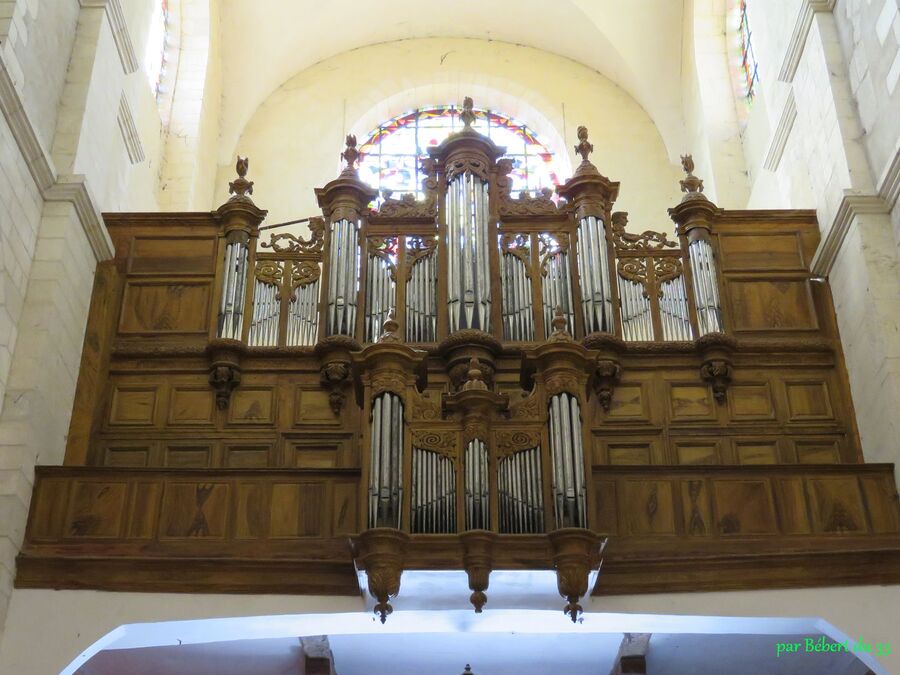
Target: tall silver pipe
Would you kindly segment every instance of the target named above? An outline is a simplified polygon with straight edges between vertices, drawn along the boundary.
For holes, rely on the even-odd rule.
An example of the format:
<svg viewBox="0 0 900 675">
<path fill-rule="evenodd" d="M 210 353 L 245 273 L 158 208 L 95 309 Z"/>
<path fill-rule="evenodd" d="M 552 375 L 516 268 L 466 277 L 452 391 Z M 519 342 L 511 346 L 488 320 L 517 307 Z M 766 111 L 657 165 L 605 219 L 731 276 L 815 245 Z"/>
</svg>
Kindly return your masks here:
<svg viewBox="0 0 900 675">
<path fill-rule="evenodd" d="M 540 447 L 521 451 L 501 459 L 498 465 L 499 525 L 501 533 L 519 534 L 543 532 L 543 504 L 540 456 Z"/>
<path fill-rule="evenodd" d="M 696 239 L 689 244 L 689 254 L 694 280 L 694 300 L 697 310 L 699 331 L 701 335 L 711 332 L 719 332 L 724 330 L 721 315 L 721 306 L 719 298 L 717 282 L 717 268 L 713 251 L 710 242 L 705 239 Z"/>
<path fill-rule="evenodd" d="M 564 392 L 552 397 L 549 405 L 550 451 L 553 464 L 553 483 L 552 490 L 554 498 L 556 527 L 584 527 L 586 522 L 585 501 L 584 453 L 581 435 L 581 420 L 579 404 L 575 397 Z"/>
<path fill-rule="evenodd" d="M 466 328 L 477 328 L 486 331 L 490 330 L 491 291 L 489 269 L 489 245 L 497 226 L 489 222 L 488 185 L 479 178 L 469 173 L 458 175 L 451 180 L 447 193 L 448 235 L 448 303 L 451 332 Z"/>
<path fill-rule="evenodd" d="M 594 216 L 587 216 L 580 220 L 577 232 L 578 236 L 578 270 L 581 287 L 583 313 L 586 333 L 602 331 L 613 332 L 614 328 L 612 312 L 612 298 L 610 290 L 610 279 L 607 254 L 608 249 L 603 222 Z"/>
<path fill-rule="evenodd" d="M 327 303 L 326 325 L 328 334 L 353 335 L 356 317 L 356 295 L 359 279 L 359 248 L 357 244 L 359 222 L 343 219 L 331 223 L 331 232 L 329 258 L 329 289 Z"/>
<path fill-rule="evenodd" d="M 388 391 L 377 396 L 373 402 L 371 425 L 370 471 L 369 482 L 369 527 L 400 527 L 402 496 L 402 465 L 404 432 L 403 421 L 403 402 L 398 396 Z"/>
<path fill-rule="evenodd" d="M 247 282 L 247 264 L 249 253 L 248 244 L 240 241 L 234 241 L 226 245 L 224 260 L 223 286 L 218 319 L 217 337 L 240 340 L 242 332 L 242 318 Z"/>
</svg>

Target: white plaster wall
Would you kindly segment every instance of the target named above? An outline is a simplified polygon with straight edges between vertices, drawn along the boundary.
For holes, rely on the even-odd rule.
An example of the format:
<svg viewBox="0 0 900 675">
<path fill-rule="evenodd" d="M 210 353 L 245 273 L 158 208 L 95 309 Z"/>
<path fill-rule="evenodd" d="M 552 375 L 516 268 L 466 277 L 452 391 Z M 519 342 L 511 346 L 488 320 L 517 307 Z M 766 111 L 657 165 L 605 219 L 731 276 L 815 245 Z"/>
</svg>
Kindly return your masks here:
<svg viewBox="0 0 900 675">
<path fill-rule="evenodd" d="M 254 200 L 262 208 L 269 209 L 269 223 L 316 214 L 318 210 L 312 190 L 335 178 L 346 131 L 355 132 L 361 141 L 380 122 L 416 106 L 462 101 L 464 96 L 472 95 L 477 106 L 496 108 L 527 123 L 559 153 L 565 153 L 571 165 L 576 165 L 573 149 L 578 124 L 587 126 L 595 149 L 591 159 L 603 174 L 622 183 L 617 209 L 629 211 L 633 229 L 672 230 L 665 210 L 679 201 L 681 168 L 670 163 L 657 127 L 631 97 L 600 74 L 570 60 L 530 48 L 505 43 L 468 39 L 421 39 L 375 45 L 338 55 L 303 71 L 281 86 L 256 112 L 244 130 L 234 152 L 250 157 L 250 178 L 255 181 Z M 233 162 L 219 168 L 215 201 L 221 203 L 227 195 L 227 184 L 234 176 Z"/>
<path fill-rule="evenodd" d="M 15 590 L 9 620 L 0 648 L 0 673 L 57 673 L 97 640 L 121 624 L 211 618 L 365 611 L 361 599 L 352 597 L 164 594 L 112 593 L 83 591 Z M 858 586 L 858 587 L 735 592 L 660 594 L 595 598 L 583 603 L 586 612 L 661 614 L 693 616 L 796 617 L 818 617 L 826 620 L 855 640 L 861 637 L 868 642 L 896 642 L 891 631 L 900 621 L 900 586 Z M 900 655 L 895 653 L 880 660 L 887 672 L 900 672 Z M 35 634 L 52 635 L 54 639 L 45 643 L 42 649 L 32 648 Z M 402 609 L 402 595 L 393 603 L 398 611 Z M 561 611 L 559 621 L 568 621 Z"/>
</svg>

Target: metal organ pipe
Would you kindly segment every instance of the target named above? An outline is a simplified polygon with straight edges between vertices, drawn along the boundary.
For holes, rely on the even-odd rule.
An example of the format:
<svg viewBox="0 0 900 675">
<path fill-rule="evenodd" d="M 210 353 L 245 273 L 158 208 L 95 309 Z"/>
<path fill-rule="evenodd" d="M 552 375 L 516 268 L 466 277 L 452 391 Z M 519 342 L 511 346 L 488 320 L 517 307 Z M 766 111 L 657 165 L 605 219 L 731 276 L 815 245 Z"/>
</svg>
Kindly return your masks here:
<svg viewBox="0 0 900 675">
<path fill-rule="evenodd" d="M 437 452 L 413 447 L 412 460 L 412 473 L 413 479 L 411 502 L 411 531 L 415 533 L 434 534 L 456 532 L 456 500 L 455 473 L 452 460 Z"/>
<path fill-rule="evenodd" d="M 667 341 L 686 341 L 692 339 L 684 280 L 683 275 L 661 284 L 662 296 L 660 300 L 660 311 L 663 322 L 663 339 Z"/>
<path fill-rule="evenodd" d="M 595 332 L 614 332 L 607 243 L 603 221 L 594 216 L 588 216 L 580 219 L 577 232 L 578 242 L 578 269 L 581 289 L 585 328 L 586 333 Z"/>
<path fill-rule="evenodd" d="M 567 331 L 574 336 L 574 314 L 571 285 L 568 272 L 568 255 L 561 251 L 552 255 L 547 262 L 547 275 L 542 278 L 542 293 L 545 333 L 545 337 L 549 337 L 553 330 L 552 323 L 557 307 L 561 308 L 564 316 L 567 321 Z"/>
<path fill-rule="evenodd" d="M 404 438 L 403 403 L 401 397 L 389 392 L 384 392 L 375 397 L 372 408 L 369 478 L 369 502 L 368 507 L 369 527 L 387 527 L 400 528 L 401 520 L 402 488 L 402 463 Z"/>
<path fill-rule="evenodd" d="M 468 442 L 465 452 L 465 485 L 466 529 L 490 529 L 489 491 L 488 464 L 488 452 L 484 441 L 480 439 L 473 439 Z"/>
<path fill-rule="evenodd" d="M 578 399 L 568 393 L 564 392 L 552 396 L 549 405 L 549 425 L 550 453 L 553 465 L 553 477 L 552 492 L 554 500 L 556 527 L 586 527 L 586 517 L 584 459 L 580 410 Z"/>
<path fill-rule="evenodd" d="M 533 306 L 532 301 L 531 286 L 527 276 L 525 264 L 514 254 L 505 252 L 501 256 L 502 296 L 504 339 L 514 341 L 534 341 Z"/>
<path fill-rule="evenodd" d="M 689 255 L 693 274 L 694 286 L 694 298 L 696 305 L 700 335 L 704 335 L 711 332 L 720 332 L 724 330 L 721 314 L 721 306 L 719 298 L 717 282 L 717 271 L 714 254 L 710 242 L 700 237 L 689 244 Z"/>
<path fill-rule="evenodd" d="M 234 241 L 227 244 L 225 250 L 225 256 L 222 293 L 218 318 L 217 337 L 240 340 L 242 332 L 242 317 L 245 294 L 249 248 L 247 243 L 239 241 Z"/>
<path fill-rule="evenodd" d="M 383 331 L 383 327 L 390 311 L 395 306 L 395 283 L 391 277 L 391 269 L 389 263 L 379 256 L 371 255 L 368 260 L 368 266 L 366 292 L 365 341 L 370 342 L 376 342 Z"/>
<path fill-rule="evenodd" d="M 437 279 L 435 259 L 435 255 L 431 253 L 416 260 L 412 267 L 406 289 L 406 341 L 411 342 L 433 342 L 436 338 L 436 291 Z M 411 250 L 411 239 L 407 239 L 407 251 Z"/>
<path fill-rule="evenodd" d="M 450 332 L 468 328 L 490 331 L 490 315 L 491 301 L 489 263 L 489 249 L 493 228 L 489 220 L 489 185 L 471 173 L 463 173 L 454 177 L 450 182 L 447 193 L 448 302 Z"/>
<path fill-rule="evenodd" d="M 356 317 L 356 310 L 359 273 L 358 221 L 343 219 L 331 222 L 331 234 L 329 256 L 329 276 L 326 331 L 328 335 L 338 334 L 353 335 Z"/>
</svg>

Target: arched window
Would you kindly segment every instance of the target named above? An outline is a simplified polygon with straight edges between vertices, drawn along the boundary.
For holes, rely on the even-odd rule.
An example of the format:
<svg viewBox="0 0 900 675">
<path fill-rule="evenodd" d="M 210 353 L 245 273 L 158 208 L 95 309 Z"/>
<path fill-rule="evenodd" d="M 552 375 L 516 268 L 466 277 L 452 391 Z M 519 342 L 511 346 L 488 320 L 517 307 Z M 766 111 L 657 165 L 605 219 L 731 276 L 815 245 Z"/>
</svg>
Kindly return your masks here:
<svg viewBox="0 0 900 675">
<path fill-rule="evenodd" d="M 155 6 L 151 20 L 144 62 L 147 76 L 154 97 L 159 100 L 162 89 L 162 82 L 166 71 L 169 25 L 169 5 L 168 0 L 156 0 Z"/>
<path fill-rule="evenodd" d="M 362 179 L 378 190 L 390 190 L 396 193 L 415 193 L 421 199 L 423 174 L 417 160 L 427 158 L 427 148 L 438 145 L 448 136 L 464 126 L 459 116 L 460 109 L 455 104 L 417 109 L 394 118 L 378 126 L 360 148 L 362 156 L 358 168 Z M 513 194 L 523 190 L 533 191 L 545 187 L 553 187 L 560 182 L 554 163 L 554 155 L 526 125 L 495 111 L 476 108 L 473 128 L 506 149 L 506 156 L 513 160 L 512 189 Z"/>
<path fill-rule="evenodd" d="M 739 6 L 739 30 L 740 38 L 742 83 L 744 96 L 748 102 L 752 102 L 759 79 L 758 70 L 758 64 L 755 54 L 752 41 L 752 33 L 748 19 L 747 0 L 741 0 Z"/>
</svg>

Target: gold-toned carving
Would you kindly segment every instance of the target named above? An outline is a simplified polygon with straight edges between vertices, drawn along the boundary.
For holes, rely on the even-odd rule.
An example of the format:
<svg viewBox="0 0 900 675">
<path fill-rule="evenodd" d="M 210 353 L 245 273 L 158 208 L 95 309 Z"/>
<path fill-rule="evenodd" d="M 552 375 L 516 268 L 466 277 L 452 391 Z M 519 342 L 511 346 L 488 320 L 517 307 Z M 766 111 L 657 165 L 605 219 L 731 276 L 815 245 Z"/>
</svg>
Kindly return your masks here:
<svg viewBox="0 0 900 675">
<path fill-rule="evenodd" d="M 540 416 L 540 402 L 536 390 L 529 393 L 523 394 L 522 400 L 511 407 L 510 415 L 512 419 L 538 419 Z"/>
<path fill-rule="evenodd" d="M 261 242 L 260 247 L 269 248 L 276 252 L 307 253 L 321 253 L 324 246 L 325 220 L 321 217 L 313 217 L 308 220 L 308 225 L 311 234 L 309 239 L 305 239 L 286 232 L 271 234 L 268 242 Z"/>
<path fill-rule="evenodd" d="M 420 261 L 432 255 L 435 251 L 437 247 L 437 238 L 433 237 L 411 237 L 407 243 L 405 267 L 406 267 L 406 281 L 410 279 L 414 265 Z"/>
<path fill-rule="evenodd" d="M 304 287 L 313 283 L 319 280 L 321 273 L 321 269 L 318 263 L 304 260 L 302 261 L 293 261 L 291 276 L 292 291 L 296 291 L 297 288 Z"/>
<path fill-rule="evenodd" d="M 551 258 L 561 253 L 567 253 L 569 249 L 569 237 L 568 233 L 562 232 L 554 233 L 542 233 L 539 238 L 540 244 L 540 263 L 541 275 L 545 277 L 549 274 L 547 264 Z"/>
<path fill-rule="evenodd" d="M 574 374 L 564 371 L 556 371 L 547 376 L 545 383 L 545 390 L 550 397 L 564 392 L 579 397 L 580 391 L 579 380 Z"/>
<path fill-rule="evenodd" d="M 589 578 L 592 571 L 599 563 L 600 540 L 597 534 L 590 530 L 579 528 L 563 528 L 551 532 L 549 536 L 553 549 L 554 566 L 556 570 L 558 590 L 561 596 L 568 601 L 564 611 L 574 623 L 583 610 L 578 600 L 587 594 Z"/>
<path fill-rule="evenodd" d="M 361 532 L 355 543 L 355 555 L 359 567 L 366 571 L 369 593 L 377 602 L 373 610 L 380 618 L 381 622 L 385 623 L 387 616 L 394 611 L 389 601 L 397 596 L 399 592 L 405 554 L 410 535 L 392 528 L 375 528 Z"/>
<path fill-rule="evenodd" d="M 628 212 L 614 212 L 611 217 L 611 233 L 616 249 L 621 250 L 659 250 L 667 248 L 674 248 L 678 246 L 678 242 L 668 240 L 667 234 L 648 230 L 640 234 L 627 233 L 626 229 L 628 220 Z"/>
<path fill-rule="evenodd" d="M 528 430 L 520 430 L 510 431 L 499 431 L 495 432 L 495 448 L 497 453 L 501 456 L 507 456 L 523 450 L 527 450 L 540 446 L 541 440 L 541 431 L 536 429 Z"/>
<path fill-rule="evenodd" d="M 394 253 L 397 249 L 397 237 L 369 237 L 367 240 L 367 250 L 369 256 L 376 257 L 383 261 L 387 266 L 390 279 L 396 283 L 396 275 L 397 271 L 396 260 Z"/>
<path fill-rule="evenodd" d="M 355 171 L 356 163 L 360 156 L 360 154 L 357 148 L 357 137 L 353 134 L 347 134 L 345 141 L 346 147 L 341 153 L 340 157 L 345 161 L 347 165 L 343 171 L 351 170 Z"/>
<path fill-rule="evenodd" d="M 246 179 L 246 175 L 249 167 L 249 158 L 238 156 L 236 162 L 236 172 L 238 177 L 233 181 L 229 182 L 229 194 L 232 194 L 236 198 L 240 199 L 247 198 L 247 195 L 253 194 L 253 182 Z"/>
<path fill-rule="evenodd" d="M 425 195 L 425 199 L 421 201 L 417 200 L 414 193 L 403 193 L 399 199 L 392 198 L 393 192 L 390 190 L 382 190 L 384 199 L 377 212 L 376 216 L 395 218 L 430 218 L 437 215 L 438 193 L 438 183 L 436 177 L 436 163 L 434 159 L 427 158 L 419 160 L 420 167 L 424 175 L 423 188 Z"/>
<path fill-rule="evenodd" d="M 514 234 L 508 233 L 502 235 L 500 246 L 501 253 L 513 255 L 523 263 L 525 271 L 526 278 L 531 278 L 531 263 L 528 236 L 523 234 Z"/>
<path fill-rule="evenodd" d="M 620 380 L 622 369 L 618 361 L 611 358 L 598 358 L 594 374 L 594 390 L 598 398 L 599 403 L 604 411 L 609 412 L 615 386 Z"/>
<path fill-rule="evenodd" d="M 389 369 L 375 371 L 371 376 L 372 397 L 384 392 L 390 392 L 402 397 L 404 397 L 407 389 L 407 375 L 402 371 Z"/>
<path fill-rule="evenodd" d="M 681 156 L 682 167 L 687 177 L 679 182 L 683 193 L 694 194 L 702 193 L 704 188 L 702 180 L 693 174 L 695 165 L 691 154 Z"/>
<path fill-rule="evenodd" d="M 423 394 L 413 394 L 412 401 L 410 419 L 414 422 L 430 421 L 439 420 L 441 416 L 441 410 L 439 405 L 431 400 L 429 391 Z"/>
<path fill-rule="evenodd" d="M 255 278 L 264 283 L 277 286 L 278 291 L 275 297 L 280 300 L 280 292 L 283 276 L 283 269 L 282 265 L 279 261 L 269 260 L 261 260 L 257 262 L 254 274 Z"/>
<path fill-rule="evenodd" d="M 439 452 L 455 460 L 458 441 L 456 431 L 425 430 L 417 429 L 411 432 L 412 438 L 412 446 L 418 448 Z"/>
<path fill-rule="evenodd" d="M 383 323 L 382 332 L 377 341 L 379 343 L 398 343 L 403 342 L 399 332 L 399 324 L 395 318 L 395 312 L 394 308 L 391 308 L 386 319 Z"/>
<path fill-rule="evenodd" d="M 460 539 L 463 546 L 463 566 L 467 574 L 469 587 L 472 592 L 469 598 L 477 613 L 481 613 L 487 601 L 487 597 L 485 593 L 489 586 L 489 578 L 493 564 L 493 550 L 498 534 L 483 530 L 471 530 L 461 534 Z"/>
<path fill-rule="evenodd" d="M 551 322 L 552 331 L 547 340 L 549 342 L 575 342 L 572 336 L 568 331 L 568 322 L 561 308 L 558 304 L 554 313 L 554 317 Z"/>
</svg>

